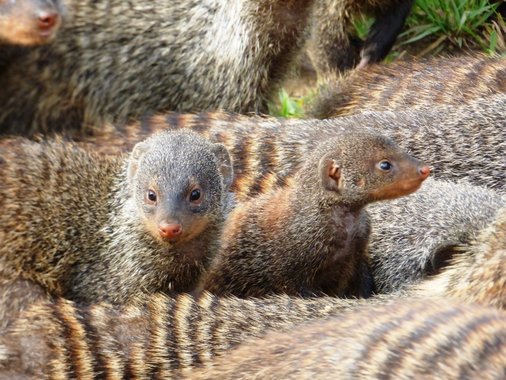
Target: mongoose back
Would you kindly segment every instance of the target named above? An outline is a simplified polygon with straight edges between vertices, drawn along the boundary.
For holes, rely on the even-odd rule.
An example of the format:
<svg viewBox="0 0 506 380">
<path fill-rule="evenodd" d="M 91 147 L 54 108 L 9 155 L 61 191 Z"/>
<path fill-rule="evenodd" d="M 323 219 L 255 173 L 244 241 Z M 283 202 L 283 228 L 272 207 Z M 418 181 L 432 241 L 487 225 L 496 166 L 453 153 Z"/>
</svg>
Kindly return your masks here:
<svg viewBox="0 0 506 380">
<path fill-rule="evenodd" d="M 204 276 L 201 288 L 217 295 L 231 294 L 243 297 L 253 296 L 258 297 L 273 293 L 282 293 L 307 296 L 321 293 L 334 296 L 369 297 L 375 289 L 369 267 L 369 258 L 366 252 L 370 230 L 368 218 L 362 207 L 369 203 L 401 196 L 417 190 L 430 173 L 430 169 L 403 151 L 391 140 L 377 133 L 365 132 L 348 132 L 326 142 L 305 159 L 305 163 L 290 184 L 237 206 L 227 219 L 223 231 L 220 249 L 209 269 Z"/>
<path fill-rule="evenodd" d="M 0 54 L 3 54 L 4 44 L 27 45 L 36 45 L 48 43 L 54 38 L 60 26 L 63 12 L 63 8 L 61 0 L 0 0 Z"/>
<path fill-rule="evenodd" d="M 311 36 L 308 42 L 308 53 L 320 77 L 323 78 L 329 74 L 351 68 L 358 64 L 360 67 L 382 60 L 388 53 L 392 47 L 398 34 L 401 30 L 413 4 L 414 0 L 317 0 L 314 7 Z M 367 14 L 375 17 L 375 21 L 371 28 L 365 41 L 361 41 L 358 37 L 353 35 L 354 28 L 352 23 L 357 14 Z"/>
<path fill-rule="evenodd" d="M 313 0 L 212 0 L 203 2 L 199 0 L 153 0 L 146 2 L 128 2 L 121 0 L 69 0 L 66 5 L 71 18 L 62 25 L 56 39 L 49 45 L 28 50 L 16 56 L 0 74 L 0 105 L 0 133 L 18 133 L 29 134 L 66 129 L 72 130 L 101 125 L 105 121 L 122 121 L 152 112 L 165 110 L 190 111 L 220 109 L 239 112 L 253 112 L 266 110 L 267 100 L 278 87 L 304 43 L 306 27 L 310 21 Z"/>
<path fill-rule="evenodd" d="M 191 289 L 210 259 L 230 200 L 227 190 L 232 178 L 232 173 L 229 155 L 223 145 L 211 143 L 189 131 L 168 131 L 153 136 L 137 144 L 128 157 L 105 158 L 60 141 L 19 144 L 1 151 L 0 175 L 2 179 L 0 190 L 0 204 L 3 211 L 0 217 L 0 271 L 4 279 L 22 279 L 35 282 L 52 294 L 88 303 L 106 299 L 114 303 L 122 303 L 136 299 L 147 293 L 173 290 L 182 291 Z"/>
<path fill-rule="evenodd" d="M 366 207 L 371 220 L 372 230 L 369 248 L 373 276 L 378 293 L 388 293 L 418 282 L 428 275 L 439 273 L 453 256 L 458 256 L 462 246 L 466 247 L 476 238 L 481 231 L 493 221 L 497 210 L 502 207 L 506 207 L 506 196 L 484 187 L 474 186 L 464 182 L 455 183 L 447 181 L 428 179 L 422 188 L 412 195 L 394 200 L 372 204 Z"/>
<path fill-rule="evenodd" d="M 400 304 L 392 300 L 377 298 L 366 300 L 346 299 L 327 297 L 306 299 L 284 295 L 268 297 L 264 299 L 226 297 L 218 298 L 205 294 L 196 299 L 187 295 L 171 298 L 159 295 L 150 296 L 144 304 L 121 309 L 105 304 L 83 308 L 65 300 L 33 306 L 17 320 L 8 333 L 0 334 L 0 377 L 12 379 L 17 377 L 39 379 L 49 375 L 53 378 L 93 378 L 100 375 L 106 378 L 130 378 L 138 376 L 149 378 L 174 378 L 177 371 L 210 364 L 214 358 L 228 354 L 228 350 L 255 337 L 262 337 L 269 331 L 288 331 L 286 336 L 295 336 L 305 322 L 314 321 L 321 325 L 326 323 L 323 318 L 342 316 L 347 309 L 351 312 L 330 330 L 351 327 L 346 336 L 355 338 L 360 347 L 368 347 L 374 352 L 375 331 L 387 339 L 387 344 L 396 349 L 402 337 L 396 334 L 421 334 L 411 339 L 422 347 L 432 340 L 423 339 L 424 334 L 435 337 L 444 334 L 433 343 L 442 349 L 448 341 L 442 338 L 460 334 L 478 339 L 494 335 L 503 343 L 504 313 L 483 308 L 452 306 L 454 302 L 439 299 L 421 304 L 413 299 L 402 299 Z M 430 344 L 419 355 L 438 354 L 439 350 L 431 351 Z M 402 354 L 408 361 L 416 351 L 405 350 Z M 371 307 L 373 299 L 386 308 Z M 469 352 L 463 340 L 457 342 L 463 345 L 462 354 Z M 368 305 L 372 308 L 360 312 L 356 308 Z M 436 325 L 430 322 L 430 318 L 438 316 Z M 400 322 L 404 328 L 395 328 L 395 321 Z M 493 351 L 485 358 L 493 360 Z M 365 330 L 360 330 L 361 321 Z"/>
<path fill-rule="evenodd" d="M 450 265 L 443 271 L 429 280 L 422 282 L 419 287 L 420 295 L 429 295 L 433 296 L 442 295 L 480 303 L 502 309 L 506 309 L 506 205 L 497 212 L 495 220 L 482 230 L 480 234 L 469 245 L 464 245 L 458 253 L 454 255 Z"/>
<path fill-rule="evenodd" d="M 302 120 L 282 120 L 271 118 L 249 117 L 219 113 L 205 113 L 194 115 L 172 113 L 145 118 L 139 122 L 108 128 L 101 133 L 83 140 L 102 152 L 112 154 L 129 149 L 137 142 L 159 130 L 170 129 L 191 129 L 216 142 L 222 142 L 228 149 L 233 159 L 235 174 L 233 188 L 239 199 L 244 199 L 282 185 L 298 170 L 304 161 L 321 141 L 348 130 L 372 128 L 391 138 L 417 158 L 432 165 L 434 178 L 452 180 L 465 179 L 473 184 L 493 188 L 506 193 L 506 130 L 504 126 L 506 122 L 506 94 L 499 94 L 461 106 L 432 106 L 424 109 L 390 112 L 370 112 L 327 120 L 306 119 Z"/>
<path fill-rule="evenodd" d="M 318 118 L 328 118 L 359 113 L 366 110 L 387 111 L 415 108 L 430 107 L 436 104 L 460 105 L 469 103 L 488 96 L 500 93 L 506 93 L 506 58 L 498 56 L 472 55 L 419 59 L 374 65 L 352 72 L 347 76 L 339 80 L 330 80 L 323 86 L 308 114 Z"/>
<path fill-rule="evenodd" d="M 423 301 L 403 300 L 383 306 L 368 306 L 348 312 L 341 317 L 315 321 L 308 324 L 298 326 L 290 332 L 273 332 L 264 337 L 247 342 L 219 358 L 207 368 L 186 372 L 189 379 L 201 380 L 206 379 L 404 379 L 502 379 L 506 374 L 506 313 L 489 308 L 483 308 L 476 305 L 461 305 L 441 300 Z"/>
</svg>

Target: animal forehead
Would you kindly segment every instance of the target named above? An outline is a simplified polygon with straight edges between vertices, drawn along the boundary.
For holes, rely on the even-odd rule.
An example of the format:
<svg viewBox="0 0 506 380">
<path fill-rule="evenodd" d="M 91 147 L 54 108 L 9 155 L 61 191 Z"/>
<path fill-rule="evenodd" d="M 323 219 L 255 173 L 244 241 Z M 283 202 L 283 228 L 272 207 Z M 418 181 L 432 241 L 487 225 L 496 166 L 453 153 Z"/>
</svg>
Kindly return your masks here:
<svg viewBox="0 0 506 380">
<path fill-rule="evenodd" d="M 337 152 L 339 155 L 348 156 L 360 155 L 375 156 L 380 153 L 390 152 L 393 153 L 398 151 L 397 145 L 389 138 L 380 134 L 365 132 L 357 132 L 355 133 L 345 133 L 327 142 L 324 147 L 325 151 L 330 152 Z"/>
</svg>

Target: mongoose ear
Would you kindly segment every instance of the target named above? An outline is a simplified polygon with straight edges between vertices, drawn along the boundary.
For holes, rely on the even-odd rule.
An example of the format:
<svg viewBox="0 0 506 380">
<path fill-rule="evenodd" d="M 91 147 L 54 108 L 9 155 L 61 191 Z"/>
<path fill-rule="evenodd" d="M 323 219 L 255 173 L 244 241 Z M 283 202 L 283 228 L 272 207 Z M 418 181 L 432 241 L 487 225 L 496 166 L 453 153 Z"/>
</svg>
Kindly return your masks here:
<svg viewBox="0 0 506 380">
<path fill-rule="evenodd" d="M 319 165 L 320 169 L 321 179 L 322 177 L 322 183 L 325 189 L 332 191 L 340 192 L 342 188 L 342 172 L 340 167 L 338 163 L 333 159 L 323 158 Z"/>
<path fill-rule="evenodd" d="M 129 161 L 127 173 L 127 180 L 130 182 L 135 175 L 137 171 L 140 158 L 149 148 L 150 144 L 146 141 L 142 141 L 135 145 L 129 158 Z"/>
<path fill-rule="evenodd" d="M 218 167 L 223 179 L 223 183 L 225 188 L 225 190 L 229 189 L 232 184 L 233 180 L 233 168 L 231 158 L 226 148 L 223 144 L 217 143 L 212 146 L 211 150 L 217 159 Z"/>
</svg>

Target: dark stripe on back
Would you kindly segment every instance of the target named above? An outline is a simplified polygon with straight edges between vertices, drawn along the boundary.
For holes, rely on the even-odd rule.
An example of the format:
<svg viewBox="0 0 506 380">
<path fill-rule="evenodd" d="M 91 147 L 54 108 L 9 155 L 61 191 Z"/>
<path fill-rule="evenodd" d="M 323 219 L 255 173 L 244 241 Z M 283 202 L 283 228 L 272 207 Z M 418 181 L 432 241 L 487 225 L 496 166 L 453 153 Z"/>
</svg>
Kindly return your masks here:
<svg viewBox="0 0 506 380">
<path fill-rule="evenodd" d="M 198 133 L 203 133 L 208 131 L 210 127 L 210 121 L 209 114 L 206 112 L 202 112 L 197 114 L 194 118 L 195 122 L 192 127 L 192 130 Z"/>
<path fill-rule="evenodd" d="M 264 134 L 258 147 L 256 154 L 257 169 L 253 184 L 249 190 L 248 196 L 256 195 L 265 191 L 265 186 L 262 181 L 271 171 L 275 170 L 273 162 L 276 156 L 276 146 L 271 136 Z"/>
<path fill-rule="evenodd" d="M 165 120 L 167 124 L 167 128 L 170 129 L 179 129 L 183 127 L 180 113 L 173 112 L 169 112 L 165 117 Z"/>
<path fill-rule="evenodd" d="M 77 317 L 83 328 L 86 333 L 87 340 L 87 344 L 90 350 L 93 355 L 92 366 L 94 374 L 94 378 L 98 380 L 102 379 L 106 379 L 107 367 L 107 362 L 102 354 L 102 351 L 96 343 L 102 339 L 100 334 L 93 324 L 89 323 L 92 317 L 90 312 L 86 309 L 83 310 L 77 309 L 76 310 Z"/>
<path fill-rule="evenodd" d="M 461 82 L 463 91 L 462 92 L 464 95 L 470 91 L 463 89 L 469 89 L 478 87 L 483 81 L 483 74 L 485 70 L 491 63 L 486 60 L 476 60 L 474 64 L 469 67 L 467 71 L 465 76 L 466 80 L 463 84 Z"/>
<path fill-rule="evenodd" d="M 66 352 L 65 359 L 65 363 L 61 363 L 63 368 L 67 368 L 69 370 L 65 374 L 66 377 L 70 379 L 77 379 L 77 369 L 76 364 L 79 359 L 76 353 L 76 349 L 73 345 L 73 335 L 72 330 L 65 316 L 61 311 L 62 306 L 62 302 L 58 302 L 51 308 L 55 318 L 60 322 L 60 326 L 62 326 L 62 330 L 64 339 L 67 343 L 65 347 L 59 347 L 55 349 L 60 350 Z"/>
</svg>

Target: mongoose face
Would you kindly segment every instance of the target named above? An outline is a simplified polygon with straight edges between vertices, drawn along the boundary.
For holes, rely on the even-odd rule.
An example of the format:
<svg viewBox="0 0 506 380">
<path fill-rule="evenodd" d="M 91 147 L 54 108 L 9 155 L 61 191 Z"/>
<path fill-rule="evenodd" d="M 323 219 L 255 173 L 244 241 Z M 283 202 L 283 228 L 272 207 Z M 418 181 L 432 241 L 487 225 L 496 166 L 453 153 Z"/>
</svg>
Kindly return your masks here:
<svg viewBox="0 0 506 380">
<path fill-rule="evenodd" d="M 0 0 L 0 42 L 23 45 L 38 45 L 46 43 L 53 39 L 60 26 L 62 17 L 62 7 L 58 0 Z"/>
<path fill-rule="evenodd" d="M 228 153 L 223 145 L 209 143 L 194 133 L 167 132 L 136 145 L 130 158 L 128 172 L 128 178 L 139 215 L 147 230 L 155 239 L 172 244 L 182 243 L 198 236 L 212 222 L 216 220 L 222 211 L 222 193 L 226 192 L 232 180 L 232 169 Z"/>
<path fill-rule="evenodd" d="M 396 198 L 416 191 L 428 176 L 431 169 L 416 159 L 410 156 L 387 137 L 378 134 L 365 132 L 342 133 L 342 136 L 326 143 L 323 149 L 329 151 L 319 160 L 319 170 L 324 190 L 335 194 L 346 204 L 360 206 L 373 201 Z"/>
</svg>

